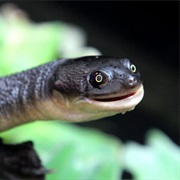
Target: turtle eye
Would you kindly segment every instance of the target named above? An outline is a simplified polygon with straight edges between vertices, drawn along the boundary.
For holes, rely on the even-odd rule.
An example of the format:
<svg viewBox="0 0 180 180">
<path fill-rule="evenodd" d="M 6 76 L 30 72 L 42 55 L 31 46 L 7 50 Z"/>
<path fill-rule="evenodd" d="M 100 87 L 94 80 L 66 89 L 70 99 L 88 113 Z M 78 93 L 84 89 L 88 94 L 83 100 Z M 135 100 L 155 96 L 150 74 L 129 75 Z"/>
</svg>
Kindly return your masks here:
<svg viewBox="0 0 180 180">
<path fill-rule="evenodd" d="M 97 83 L 101 83 L 103 81 L 103 77 L 102 74 L 97 74 L 95 77 L 96 84 Z"/>
<path fill-rule="evenodd" d="M 136 71 L 136 66 L 133 64 L 131 64 L 130 69 L 132 73 L 135 73 Z"/>
<path fill-rule="evenodd" d="M 105 85 L 107 84 L 108 80 L 108 78 L 106 74 L 102 72 L 98 71 L 94 72 L 90 75 L 90 82 L 93 87 L 100 88 Z"/>
</svg>

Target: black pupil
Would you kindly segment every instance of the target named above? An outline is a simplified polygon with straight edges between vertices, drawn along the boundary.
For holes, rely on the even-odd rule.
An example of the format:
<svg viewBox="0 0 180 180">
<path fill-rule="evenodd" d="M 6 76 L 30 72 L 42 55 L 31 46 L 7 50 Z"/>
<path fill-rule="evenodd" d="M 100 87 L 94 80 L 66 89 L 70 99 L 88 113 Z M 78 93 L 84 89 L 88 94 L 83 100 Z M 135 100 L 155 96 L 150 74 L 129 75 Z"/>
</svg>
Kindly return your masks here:
<svg viewBox="0 0 180 180">
<path fill-rule="evenodd" d="M 135 71 L 135 66 L 133 65 L 132 64 L 131 69 L 134 73 Z"/>
<path fill-rule="evenodd" d="M 98 82 L 101 82 L 102 80 L 102 75 L 97 75 L 96 79 L 97 79 Z"/>
<path fill-rule="evenodd" d="M 103 78 L 104 80 L 104 76 L 101 72 L 97 71 L 97 72 L 91 74 L 90 78 L 90 82 L 93 87 L 95 87 L 99 88 L 100 85 L 104 83 Z"/>
</svg>

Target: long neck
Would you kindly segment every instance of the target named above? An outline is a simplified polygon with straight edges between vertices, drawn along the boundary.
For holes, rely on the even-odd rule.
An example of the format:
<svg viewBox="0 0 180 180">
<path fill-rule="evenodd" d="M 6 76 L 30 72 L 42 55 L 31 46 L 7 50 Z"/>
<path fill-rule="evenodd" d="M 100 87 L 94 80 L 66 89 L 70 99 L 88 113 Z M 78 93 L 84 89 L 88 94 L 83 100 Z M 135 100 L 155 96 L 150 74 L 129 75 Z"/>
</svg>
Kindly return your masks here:
<svg viewBox="0 0 180 180">
<path fill-rule="evenodd" d="M 47 64 L 28 70 L 21 73 L 16 74 L 0 78 L 0 131 L 4 130 L 17 125 L 30 121 L 35 117 L 42 120 L 43 112 L 37 109 L 35 102 L 40 102 L 47 98 L 50 88 L 49 84 L 53 74 L 57 66 L 61 62 L 57 61 L 54 61 Z"/>
</svg>

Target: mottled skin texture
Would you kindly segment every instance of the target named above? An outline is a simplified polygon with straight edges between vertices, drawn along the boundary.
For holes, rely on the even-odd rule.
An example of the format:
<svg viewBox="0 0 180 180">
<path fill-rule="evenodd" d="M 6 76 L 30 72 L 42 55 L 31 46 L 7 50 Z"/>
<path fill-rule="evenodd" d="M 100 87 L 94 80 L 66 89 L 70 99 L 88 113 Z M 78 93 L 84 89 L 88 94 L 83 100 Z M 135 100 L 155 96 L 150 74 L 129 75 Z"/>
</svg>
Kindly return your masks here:
<svg viewBox="0 0 180 180">
<path fill-rule="evenodd" d="M 0 78 L 0 131 L 8 129 L 17 125 L 36 120 L 46 120 L 57 119 L 76 122 L 97 119 L 130 110 L 142 99 L 143 93 L 142 82 L 139 74 L 128 59 L 123 59 L 111 57 L 97 56 L 89 56 L 80 58 L 67 60 L 63 59 L 54 61 L 16 74 Z M 129 94 L 133 95 L 141 86 L 141 96 L 132 105 L 128 106 L 126 101 L 117 101 L 117 97 L 121 96 L 125 99 L 126 95 L 129 99 Z M 101 82 L 96 82 L 96 77 L 100 78 Z M 121 102 L 126 105 L 122 106 Z M 131 102 L 134 98 L 130 98 Z"/>
<path fill-rule="evenodd" d="M 47 96 L 49 92 L 49 88 L 50 88 L 48 83 L 52 77 L 54 72 L 57 67 L 57 65 L 61 63 L 60 61 L 54 61 L 47 64 L 16 74 L 13 75 L 0 78 L 0 121 L 5 121 L 5 125 L 7 122 L 7 124 L 15 120 L 18 125 L 18 121 L 21 120 L 21 115 L 22 116 L 27 116 L 27 119 L 29 116 L 33 116 L 37 113 L 37 118 L 40 117 L 38 110 L 35 105 L 36 101 L 43 101 Z M 30 107 L 31 111 L 29 112 L 28 108 L 29 109 Z M 1 124 L 0 128 L 0 130 L 2 126 Z M 19 122 L 21 125 L 21 121 Z M 23 123 L 23 118 L 22 121 Z"/>
</svg>

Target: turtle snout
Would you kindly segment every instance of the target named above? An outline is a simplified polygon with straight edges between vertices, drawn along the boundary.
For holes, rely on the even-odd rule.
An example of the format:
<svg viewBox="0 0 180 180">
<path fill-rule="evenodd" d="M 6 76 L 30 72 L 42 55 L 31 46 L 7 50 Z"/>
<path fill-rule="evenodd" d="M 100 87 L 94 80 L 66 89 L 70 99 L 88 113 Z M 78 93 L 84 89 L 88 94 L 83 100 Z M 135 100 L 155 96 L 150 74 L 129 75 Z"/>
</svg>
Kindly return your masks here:
<svg viewBox="0 0 180 180">
<path fill-rule="evenodd" d="M 130 75 L 125 75 L 124 73 L 123 78 L 124 83 L 127 87 L 134 88 L 138 86 L 139 86 L 140 82 L 140 80 L 138 80 L 138 78 L 134 76 Z"/>
</svg>

